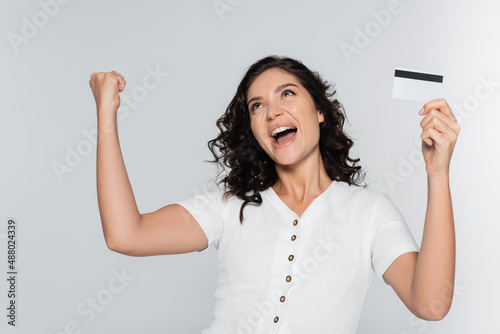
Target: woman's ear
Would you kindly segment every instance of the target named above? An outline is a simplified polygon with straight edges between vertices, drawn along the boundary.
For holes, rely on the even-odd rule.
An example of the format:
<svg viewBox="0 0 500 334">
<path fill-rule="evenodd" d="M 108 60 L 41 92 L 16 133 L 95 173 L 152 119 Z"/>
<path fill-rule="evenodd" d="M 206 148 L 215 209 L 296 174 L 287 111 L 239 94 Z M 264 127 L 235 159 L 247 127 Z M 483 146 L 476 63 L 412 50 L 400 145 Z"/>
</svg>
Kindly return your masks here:
<svg viewBox="0 0 500 334">
<path fill-rule="evenodd" d="M 322 111 L 321 110 L 317 110 L 318 114 L 318 119 L 319 123 L 322 123 L 324 120 L 324 115 Z"/>
</svg>

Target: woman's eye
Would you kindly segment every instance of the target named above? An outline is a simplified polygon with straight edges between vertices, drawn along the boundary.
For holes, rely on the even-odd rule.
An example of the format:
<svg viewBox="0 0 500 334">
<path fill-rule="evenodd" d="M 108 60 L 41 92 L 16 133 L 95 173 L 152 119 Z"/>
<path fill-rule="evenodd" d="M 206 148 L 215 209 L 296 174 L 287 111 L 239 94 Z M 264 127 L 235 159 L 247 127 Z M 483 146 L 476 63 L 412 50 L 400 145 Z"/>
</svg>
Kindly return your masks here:
<svg viewBox="0 0 500 334">
<path fill-rule="evenodd" d="M 282 95 L 283 97 L 287 97 L 289 93 L 289 95 L 295 95 L 295 92 L 290 89 L 287 89 L 283 91 Z M 256 108 L 257 110 L 257 106 L 261 106 L 261 104 L 259 103 L 253 103 L 255 104 L 251 105 L 250 109 L 253 113 L 254 112 Z"/>
<path fill-rule="evenodd" d="M 252 111 L 254 111 L 256 106 L 261 104 L 259 103 L 254 103 L 251 108 Z"/>
</svg>

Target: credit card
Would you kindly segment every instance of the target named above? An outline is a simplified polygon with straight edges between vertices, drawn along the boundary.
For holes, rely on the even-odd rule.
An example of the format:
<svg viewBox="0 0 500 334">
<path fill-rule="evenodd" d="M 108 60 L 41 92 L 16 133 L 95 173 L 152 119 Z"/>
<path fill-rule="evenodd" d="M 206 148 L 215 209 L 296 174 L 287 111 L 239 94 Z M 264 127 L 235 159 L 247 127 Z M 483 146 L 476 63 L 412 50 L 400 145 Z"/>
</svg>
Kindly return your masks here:
<svg viewBox="0 0 500 334">
<path fill-rule="evenodd" d="M 427 71 L 417 70 L 405 68 L 395 68 L 392 97 L 398 99 L 426 102 L 430 100 L 443 97 L 443 75 L 434 73 Z"/>
</svg>

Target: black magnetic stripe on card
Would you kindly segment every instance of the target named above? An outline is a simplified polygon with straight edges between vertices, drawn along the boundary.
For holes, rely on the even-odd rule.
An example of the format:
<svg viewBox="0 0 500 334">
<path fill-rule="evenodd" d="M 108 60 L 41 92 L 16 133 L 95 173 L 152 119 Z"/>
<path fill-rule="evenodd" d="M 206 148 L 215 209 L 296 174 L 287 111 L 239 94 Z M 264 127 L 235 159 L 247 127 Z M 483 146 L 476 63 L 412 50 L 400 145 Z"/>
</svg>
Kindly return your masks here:
<svg viewBox="0 0 500 334">
<path fill-rule="evenodd" d="M 412 79 L 427 81 L 442 83 L 443 81 L 443 76 L 424 73 L 415 72 L 400 70 L 395 69 L 395 77 L 407 78 Z"/>
</svg>

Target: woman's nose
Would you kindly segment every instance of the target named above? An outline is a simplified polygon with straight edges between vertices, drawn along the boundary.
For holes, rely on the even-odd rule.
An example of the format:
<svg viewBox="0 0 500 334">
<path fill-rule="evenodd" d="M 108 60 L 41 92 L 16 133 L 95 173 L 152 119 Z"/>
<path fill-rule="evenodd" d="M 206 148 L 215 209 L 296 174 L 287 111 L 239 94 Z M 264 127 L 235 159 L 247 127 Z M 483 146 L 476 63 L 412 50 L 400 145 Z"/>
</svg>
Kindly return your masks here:
<svg viewBox="0 0 500 334">
<path fill-rule="evenodd" d="M 268 118 L 273 118 L 277 116 L 275 115 L 279 115 L 283 113 L 283 111 L 278 104 L 274 103 L 270 103 L 272 104 L 269 104 L 267 111 Z"/>
</svg>

